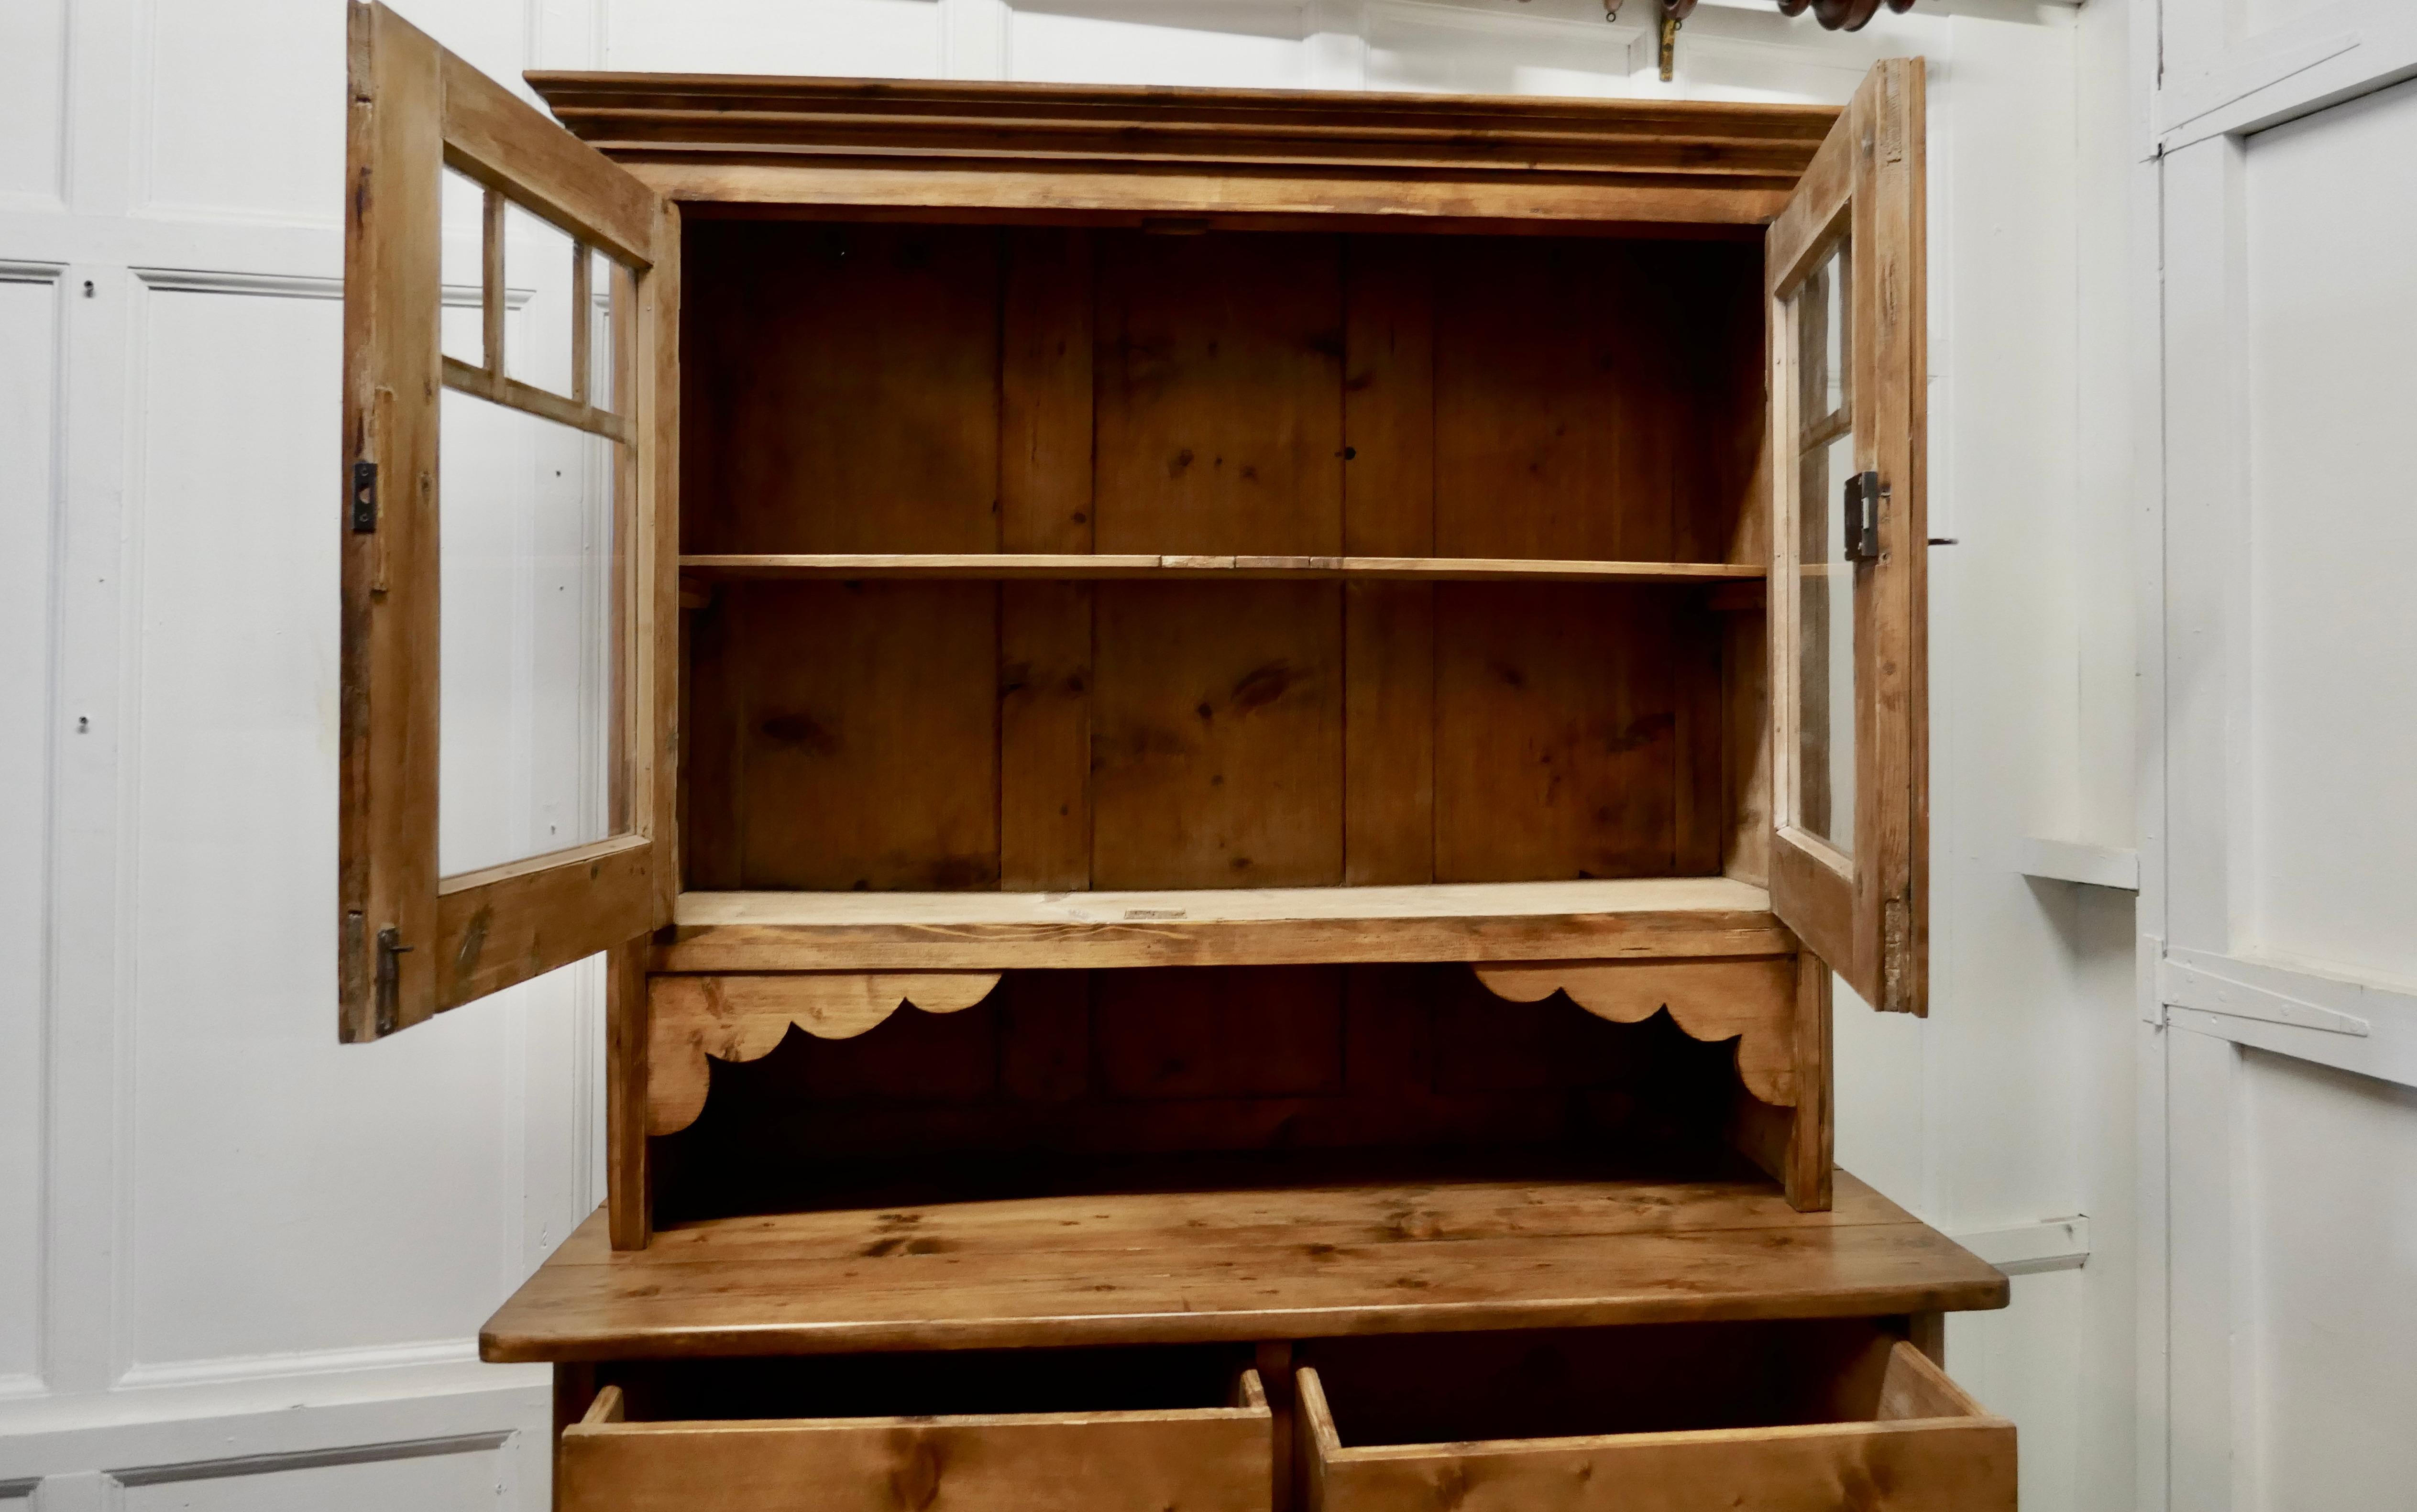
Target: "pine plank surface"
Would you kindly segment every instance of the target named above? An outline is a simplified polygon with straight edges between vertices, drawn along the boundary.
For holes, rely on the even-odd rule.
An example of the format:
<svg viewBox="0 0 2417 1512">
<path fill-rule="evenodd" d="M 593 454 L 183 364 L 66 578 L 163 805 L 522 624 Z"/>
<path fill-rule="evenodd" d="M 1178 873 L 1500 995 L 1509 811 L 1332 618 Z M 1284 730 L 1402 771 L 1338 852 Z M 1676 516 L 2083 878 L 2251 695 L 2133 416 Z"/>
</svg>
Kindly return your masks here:
<svg viewBox="0 0 2417 1512">
<path fill-rule="evenodd" d="M 1300 1185 L 1100 1193 L 720 1219 L 665 1229 L 644 1252 L 613 1252 L 601 1214 L 585 1222 L 485 1326 L 482 1357 L 500 1362 L 1312 1338 L 1336 1335 L 1793 1317 L 1840 1317 L 2003 1307 L 2009 1291 L 1999 1273 L 1843 1172 L 1831 1212 L 1796 1213 L 1767 1182 L 1578 1179 Z"/>
<path fill-rule="evenodd" d="M 1371 555 L 1173 554 L 1142 552 L 1001 552 L 691 553 L 680 558 L 683 571 L 701 578 L 835 579 L 844 581 L 898 578 L 977 581 L 1280 581 L 1586 582 L 1595 582 L 1710 583 L 1761 581 L 1768 574 L 1765 564 L 1695 561 L 1608 561 L 1520 557 L 1451 557 L 1429 554 Z"/>
<path fill-rule="evenodd" d="M 598 1411 L 562 1434 L 558 1465 L 561 1512 L 684 1512 L 704 1504 L 723 1512 L 781 1512 L 809 1504 L 824 1512 L 1052 1512 L 1073 1506 L 1092 1512 L 1267 1512 L 1273 1420 L 1257 1377 L 1246 1374 L 1237 1406 L 1185 1410 L 1064 1412 L 773 1420 L 628 1422 Z M 617 1407 L 618 1387 L 608 1387 L 598 1407 Z"/>
<path fill-rule="evenodd" d="M 1695 877 L 1471 885 L 1013 893 L 691 892 L 679 898 L 672 941 L 656 946 L 654 969 L 663 971 L 1075 969 L 1160 965 L 1234 965 L 1320 962 L 1712 957 L 1793 953 L 1796 942 L 1771 916 L 1764 889 L 1725 878 Z"/>
</svg>

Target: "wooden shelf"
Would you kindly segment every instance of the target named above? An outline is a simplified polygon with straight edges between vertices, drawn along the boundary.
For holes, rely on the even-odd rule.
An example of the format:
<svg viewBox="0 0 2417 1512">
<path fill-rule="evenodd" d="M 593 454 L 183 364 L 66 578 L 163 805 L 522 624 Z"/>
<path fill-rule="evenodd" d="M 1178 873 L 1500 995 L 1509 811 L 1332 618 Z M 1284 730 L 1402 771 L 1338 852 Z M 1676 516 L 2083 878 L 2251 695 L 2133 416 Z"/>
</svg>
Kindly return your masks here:
<svg viewBox="0 0 2417 1512">
<path fill-rule="evenodd" d="M 1781 1318 L 1853 1317 L 2004 1307 L 2009 1286 L 1998 1271 L 1841 1171 L 1831 1212 L 1796 1213 L 1771 1183 L 1748 1180 L 1637 1181 L 1573 1174 L 1406 1181 L 1318 1180 L 1290 1153 L 1252 1185 L 1151 1189 L 1104 1183 L 1057 1195 L 905 1205 L 878 1203 L 673 1225 L 643 1251 L 611 1251 L 600 1214 L 585 1221 L 485 1326 L 482 1357 L 509 1362 L 1056 1345 L 1270 1340 L 1356 1334 Z"/>
<path fill-rule="evenodd" d="M 1771 915 L 1766 890 L 1721 876 L 1402 886 L 1038 893 L 690 892 L 676 900 L 672 940 L 657 944 L 653 969 L 663 972 L 986 970 L 1391 961 L 1461 961 L 1731 957 L 1791 954 L 1797 941 Z"/>
<path fill-rule="evenodd" d="M 799 579 L 1052 580 L 1198 580 L 1265 581 L 1713 582 L 1760 581 L 1767 575 L 1764 565 L 1427 557 L 1121 554 L 995 552 L 954 554 L 826 553 L 822 554 L 686 554 L 679 559 L 682 573 L 706 577 Z"/>
</svg>

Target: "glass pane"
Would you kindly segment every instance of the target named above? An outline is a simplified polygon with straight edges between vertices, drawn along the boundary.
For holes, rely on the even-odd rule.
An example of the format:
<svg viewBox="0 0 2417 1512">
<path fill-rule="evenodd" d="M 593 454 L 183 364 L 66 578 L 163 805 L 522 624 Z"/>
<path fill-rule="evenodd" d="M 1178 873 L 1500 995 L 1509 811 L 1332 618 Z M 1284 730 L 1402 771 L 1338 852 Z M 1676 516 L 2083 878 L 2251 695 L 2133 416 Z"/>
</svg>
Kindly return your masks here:
<svg viewBox="0 0 2417 1512">
<path fill-rule="evenodd" d="M 622 828 L 616 719 L 615 472 L 620 447 L 601 438 L 448 388 L 442 396 L 440 465 L 440 584 L 439 869 L 449 876 L 604 839 Z M 555 268 L 557 282 L 570 281 L 568 254 Z"/>
<path fill-rule="evenodd" d="M 507 376 L 566 397 L 572 394 L 574 239 L 559 228 L 513 202 L 505 207 L 505 270 L 509 310 L 504 368 Z"/>
<path fill-rule="evenodd" d="M 439 344 L 443 355 L 478 367 L 485 363 L 481 310 L 484 192 L 482 186 L 448 168 L 443 171 L 440 196 L 440 279 L 442 289 Z"/>
<path fill-rule="evenodd" d="M 616 409 L 617 358 L 635 355 L 627 348 L 632 334 L 626 328 L 631 312 L 635 286 L 627 269 L 601 251 L 588 249 L 583 254 L 588 259 L 588 378 L 587 402 L 600 409 Z"/>
<path fill-rule="evenodd" d="M 1855 821 L 1855 565 L 1845 556 L 1844 486 L 1856 471 L 1852 429 L 1850 312 L 1847 303 L 1849 248 L 1843 240 L 1792 296 L 1799 455 L 1795 466 L 1793 555 L 1797 658 L 1794 681 L 1793 823 L 1850 854 Z"/>
</svg>

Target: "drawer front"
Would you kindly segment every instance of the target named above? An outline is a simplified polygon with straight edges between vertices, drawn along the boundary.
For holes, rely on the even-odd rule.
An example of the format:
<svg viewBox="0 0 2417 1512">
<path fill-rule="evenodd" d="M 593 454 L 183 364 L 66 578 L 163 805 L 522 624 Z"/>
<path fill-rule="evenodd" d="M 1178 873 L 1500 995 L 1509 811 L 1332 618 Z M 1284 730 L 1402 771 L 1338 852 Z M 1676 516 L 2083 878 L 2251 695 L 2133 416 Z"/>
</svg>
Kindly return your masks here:
<svg viewBox="0 0 2417 1512">
<path fill-rule="evenodd" d="M 1299 1372 L 1300 1452 L 1308 1512 L 2015 1512 L 2014 1427 L 1986 1414 L 1910 1345 L 1898 1344 L 1888 1362 L 1890 1384 L 1876 1421 L 1432 1444 L 1343 1446 L 1315 1369 Z"/>
<path fill-rule="evenodd" d="M 1243 1406 L 1228 1409 L 906 1418 L 631 1423 L 616 1421 L 619 1392 L 608 1387 L 585 1420 L 563 1430 L 557 1460 L 559 1512 L 1269 1512 L 1271 1481 L 1271 1419 L 1254 1377 L 1248 1377 Z"/>
</svg>

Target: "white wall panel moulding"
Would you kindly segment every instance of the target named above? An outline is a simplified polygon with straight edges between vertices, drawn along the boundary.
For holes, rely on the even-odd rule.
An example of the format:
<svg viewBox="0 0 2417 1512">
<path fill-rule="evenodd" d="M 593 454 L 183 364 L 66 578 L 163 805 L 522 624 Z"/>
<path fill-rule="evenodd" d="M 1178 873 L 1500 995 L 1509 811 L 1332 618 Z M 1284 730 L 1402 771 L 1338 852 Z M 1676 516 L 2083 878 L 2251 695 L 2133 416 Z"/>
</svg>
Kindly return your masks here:
<svg viewBox="0 0 2417 1512">
<path fill-rule="evenodd" d="M 2417 991 L 2273 962 L 2169 947 L 2158 966 L 2157 994 L 2167 1024 L 2213 1037 L 2312 1061 L 2401 1084 L 2417 1086 Z"/>
<path fill-rule="evenodd" d="M 0 1405 L 0 1475 L 54 1475 L 99 1468 L 190 1466 L 240 1459 L 358 1452 L 365 1446 L 487 1438 L 490 1446 L 514 1432 L 542 1436 L 551 1421 L 551 1371 L 543 1366 L 500 1367 L 471 1361 L 439 1365 L 349 1370 L 46 1398 Z"/>
<path fill-rule="evenodd" d="M 478 1351 L 474 1339 L 448 1340 L 185 1361 L 153 1365 L 135 1364 L 121 1375 L 116 1385 L 123 1391 L 142 1391 L 190 1385 L 217 1385 L 247 1381 L 287 1381 L 341 1380 L 366 1372 L 392 1372 L 478 1364 Z"/>
<path fill-rule="evenodd" d="M 1997 1229 L 1952 1233 L 1951 1238 L 2008 1276 L 2082 1268 L 2091 1254 L 2088 1217 L 2077 1215 Z"/>
<path fill-rule="evenodd" d="M 159 1485 L 348 1464 L 356 1464 L 464 1453 L 489 1452 L 506 1446 L 513 1435 L 509 1429 L 436 1438 L 346 1445 L 327 1448 L 125 1468 L 112 1472 L 112 1477 L 122 1487 Z"/>
<path fill-rule="evenodd" d="M 2015 869 L 2028 876 L 2137 892 L 2139 885 L 2139 859 L 2137 850 L 2105 846 L 2087 841 L 2026 837 L 2016 842 Z"/>
<path fill-rule="evenodd" d="M 2158 149 L 2166 154 L 2214 136 L 2253 133 L 2417 75 L 2417 8 L 2404 0 L 2333 0 L 2332 4 L 2308 8 L 2282 26 L 2212 49 L 2194 49 L 2212 61 L 2170 70 L 2156 96 L 2153 118 Z M 2166 42 L 2177 53 L 2182 39 L 2170 34 Z"/>
<path fill-rule="evenodd" d="M 166 292 L 211 293 L 294 298 L 342 299 L 343 288 L 341 277 L 254 273 L 214 269 L 140 267 L 130 269 L 146 288 Z M 478 284 L 441 284 L 441 303 L 448 308 L 476 309 L 481 305 L 483 292 Z M 527 306 L 536 295 L 534 288 L 508 286 L 504 294 L 507 309 L 515 311 Z"/>
</svg>

